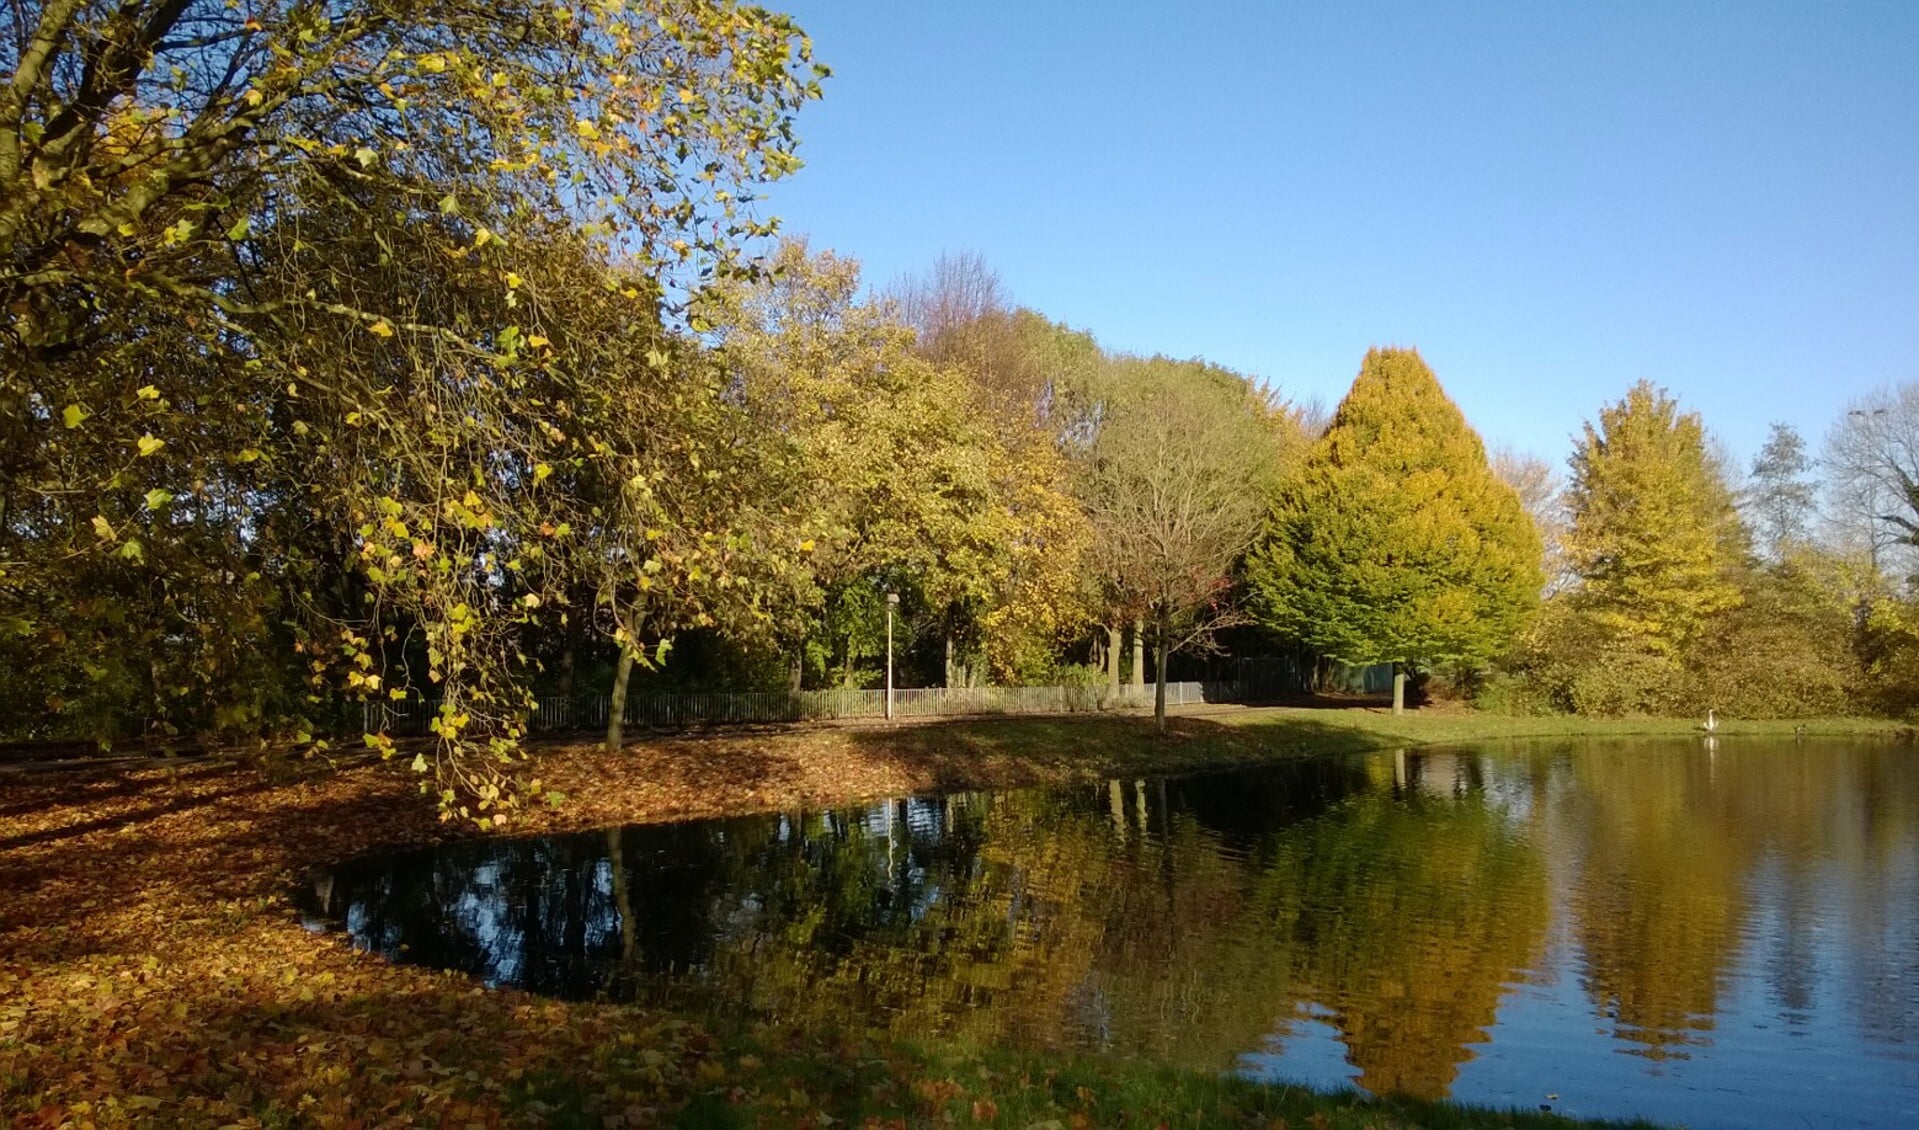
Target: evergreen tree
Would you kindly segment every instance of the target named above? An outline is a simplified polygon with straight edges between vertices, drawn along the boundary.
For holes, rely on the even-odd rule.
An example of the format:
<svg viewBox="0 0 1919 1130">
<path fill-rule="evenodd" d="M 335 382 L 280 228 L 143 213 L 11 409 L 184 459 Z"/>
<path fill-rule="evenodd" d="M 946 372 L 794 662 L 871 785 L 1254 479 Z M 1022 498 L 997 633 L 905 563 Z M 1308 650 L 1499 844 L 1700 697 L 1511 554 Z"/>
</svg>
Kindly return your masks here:
<svg viewBox="0 0 1919 1130">
<path fill-rule="evenodd" d="M 1602 409 L 1596 426 L 1589 422 L 1572 459 L 1570 560 L 1582 583 L 1574 601 L 1591 623 L 1615 639 L 1667 657 L 1679 655 L 1714 615 L 1740 604 L 1739 575 L 1748 537 L 1734 507 L 1732 495 L 1709 454 L 1703 426 L 1697 413 L 1683 413 L 1667 393 L 1642 380 L 1619 402 Z"/>
<path fill-rule="evenodd" d="M 1455 660 L 1484 661 L 1507 647 L 1538 603 L 1542 583 L 1540 538 L 1515 492 L 1490 471 L 1483 445 L 1416 351 L 1409 350 L 1373 349 L 1327 431 L 1282 488 L 1263 543 L 1249 558 L 1247 574 L 1263 620 L 1323 655 L 1354 663 L 1393 661 L 1401 667 L 1394 700 L 1400 702 L 1405 667 Z"/>
<path fill-rule="evenodd" d="M 1775 563 L 1785 560 L 1792 548 L 1807 541 L 1816 488 L 1807 477 L 1812 465 L 1802 437 L 1790 424 L 1774 421 L 1767 442 L 1753 462 L 1745 501 L 1762 545 Z"/>
</svg>

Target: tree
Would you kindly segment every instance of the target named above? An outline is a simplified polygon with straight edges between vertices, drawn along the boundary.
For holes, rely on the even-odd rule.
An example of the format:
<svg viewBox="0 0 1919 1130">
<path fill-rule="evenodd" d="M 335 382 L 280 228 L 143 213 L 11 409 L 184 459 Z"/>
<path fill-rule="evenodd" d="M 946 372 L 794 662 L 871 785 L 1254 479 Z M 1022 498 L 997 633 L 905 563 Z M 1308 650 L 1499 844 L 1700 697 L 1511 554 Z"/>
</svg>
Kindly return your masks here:
<svg viewBox="0 0 1919 1130">
<path fill-rule="evenodd" d="M 1405 670 L 1446 661 L 1483 662 L 1506 649 L 1537 606 L 1542 585 L 1540 537 L 1516 493 L 1491 471 L 1481 442 L 1415 350 L 1371 349 L 1327 431 L 1282 488 L 1269 518 L 1265 538 L 1246 566 L 1263 621 L 1323 655 L 1353 663 L 1395 662 L 1395 709 L 1402 708 Z"/>
<path fill-rule="evenodd" d="M 1152 619 L 1158 677 L 1155 699 L 1156 723 L 1164 730 L 1167 663 L 1173 653 L 1209 639 L 1212 631 L 1243 618 L 1234 590 L 1233 567 L 1256 539 L 1281 459 L 1277 436 L 1289 425 L 1281 409 L 1240 375 L 1197 361 L 1180 362 L 1159 358 L 1114 361 L 1096 415 L 1096 429 L 1082 462 L 1078 491 L 1095 531 L 1090 557 L 1113 605 Z"/>
<path fill-rule="evenodd" d="M 1734 507 L 1732 495 L 1709 454 L 1704 427 L 1697 413 L 1684 413 L 1666 392 L 1642 380 L 1620 401 L 1601 410 L 1597 424 L 1588 422 L 1571 462 L 1569 557 L 1581 584 L 1572 599 L 1584 618 L 1608 640 L 1669 659 L 1680 656 L 1712 617 L 1741 603 L 1737 571 L 1742 567 L 1748 537 Z"/>
<path fill-rule="evenodd" d="M 1912 551 L 1919 548 L 1919 381 L 1879 390 L 1853 404 L 1827 435 L 1825 459 L 1838 505 L 1866 532 L 1876 563 L 1886 550 L 1903 561 L 1913 561 Z"/>
<path fill-rule="evenodd" d="M 1548 597 L 1560 590 L 1569 582 L 1562 542 L 1566 531 L 1567 519 L 1562 476 L 1543 458 L 1507 448 L 1492 451 L 1490 465 L 1495 475 L 1515 491 L 1540 536 L 1543 548 L 1542 567 Z"/>
<path fill-rule="evenodd" d="M 943 613 L 949 656 L 948 683 L 963 679 L 969 665 L 962 641 L 976 641 L 993 676 L 1010 681 L 1052 677 L 1061 636 L 1083 628 L 1095 615 L 1079 578 L 1090 533 L 1066 481 L 1066 464 L 1062 454 L 1104 356 L 1091 336 L 1059 325 L 1030 310 L 1012 308 L 999 279 L 979 255 L 942 255 L 927 273 L 895 282 L 891 296 L 916 332 L 918 352 L 935 363 L 955 367 L 967 377 L 1019 485 L 1013 496 L 1031 513 L 1030 536 L 1017 540 L 1003 592 L 990 605 L 951 605 Z"/>
<path fill-rule="evenodd" d="M 790 21 L 754 8 L 678 1 L 560 6 L 516 0 L 479 8 L 433 1 L 227 4 L 207 0 L 22 0 L 14 34 L 0 41 L 0 444 L 0 619 L 23 664 L 44 656 L 92 684 L 137 679 L 184 724 L 254 734 L 306 731 L 342 691 L 370 698 L 431 689 L 442 701 L 432 762 L 443 798 L 479 798 L 481 815 L 504 803 L 502 768 L 515 754 L 532 658 L 517 647 L 528 623 L 605 568 L 606 502 L 637 475 L 702 473 L 683 442 L 668 339 L 686 293 L 739 268 L 739 244 L 771 229 L 749 207 L 754 185 L 795 168 L 791 116 L 820 90 L 808 43 Z M 240 704 L 212 696 L 234 670 L 292 671 L 294 685 Z M 79 607 L 65 597 L 100 585 L 141 598 Z M 70 688 L 52 686 L 44 708 L 56 715 Z M 160 643 L 157 665 L 138 653 L 142 638 Z"/>
<path fill-rule="evenodd" d="M 1063 509 L 1056 453 L 1010 449 L 992 426 L 993 416 L 963 369 L 927 359 L 914 349 L 914 335 L 887 302 L 858 302 L 858 263 L 826 252 L 814 256 L 801 241 L 783 245 L 767 278 L 721 290 L 706 314 L 717 329 L 722 360 L 732 375 L 731 396 L 756 423 L 756 440 L 783 469 L 778 494 L 766 504 L 784 513 L 788 536 L 805 555 L 775 616 L 789 649 L 833 625 L 832 645 L 845 681 L 853 680 L 859 655 L 876 652 L 883 638 L 862 628 L 879 623 L 876 586 L 912 589 L 915 604 L 943 613 L 996 607 L 1017 584 L 1022 564 L 1054 543 Z"/>
<path fill-rule="evenodd" d="M 1766 444 L 1754 459 L 1743 500 L 1760 543 L 1770 561 L 1784 561 L 1794 548 L 1802 545 L 1808 540 L 1817 489 L 1807 476 L 1813 466 L 1805 451 L 1805 441 L 1789 423 L 1773 422 Z"/>
</svg>

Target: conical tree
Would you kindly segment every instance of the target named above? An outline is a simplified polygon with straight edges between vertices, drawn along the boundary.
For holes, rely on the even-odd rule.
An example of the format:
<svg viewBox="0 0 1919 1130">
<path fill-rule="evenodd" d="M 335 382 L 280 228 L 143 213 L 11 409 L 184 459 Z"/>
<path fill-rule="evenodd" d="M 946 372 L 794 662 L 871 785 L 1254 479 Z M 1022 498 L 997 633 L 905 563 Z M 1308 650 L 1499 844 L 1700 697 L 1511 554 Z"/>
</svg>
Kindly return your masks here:
<svg viewBox="0 0 1919 1130">
<path fill-rule="evenodd" d="M 1415 350 L 1372 349 L 1328 430 L 1281 489 L 1263 543 L 1248 559 L 1247 572 L 1257 608 L 1268 625 L 1326 656 L 1354 663 L 1395 663 L 1395 709 L 1402 709 L 1406 669 L 1454 660 L 1485 661 L 1508 646 L 1537 607 L 1542 584 L 1540 538 L 1515 492 L 1490 470 L 1482 443 Z"/>
<path fill-rule="evenodd" d="M 1566 542 L 1571 565 L 1581 582 L 1574 600 L 1595 626 L 1610 636 L 1671 657 L 1683 650 L 1713 615 L 1737 606 L 1741 600 L 1738 573 L 1748 550 L 1749 536 L 1735 509 L 1733 496 L 1707 449 L 1702 421 L 1696 413 L 1681 413 L 1676 402 L 1662 390 L 1642 380 L 1620 401 L 1601 410 L 1597 424 L 1589 423 L 1571 461 L 1573 475 L 1568 494 L 1573 524 Z"/>
</svg>

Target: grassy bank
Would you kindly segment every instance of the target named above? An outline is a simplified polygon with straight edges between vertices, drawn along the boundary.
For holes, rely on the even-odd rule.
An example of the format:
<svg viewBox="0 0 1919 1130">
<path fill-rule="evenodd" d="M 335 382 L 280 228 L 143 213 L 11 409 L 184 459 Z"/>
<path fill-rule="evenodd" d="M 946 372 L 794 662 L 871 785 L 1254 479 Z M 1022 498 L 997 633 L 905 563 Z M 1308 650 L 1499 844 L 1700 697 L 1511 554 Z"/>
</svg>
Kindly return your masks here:
<svg viewBox="0 0 1919 1130">
<path fill-rule="evenodd" d="M 439 823 L 412 776 L 392 763 L 339 768 L 198 763 L 181 768 L 0 778 L 0 1121 L 26 1126 L 149 1124 L 223 1125 L 644 1124 L 677 1119 L 720 1125 L 866 1123 L 1114 1124 L 1124 1110 L 1148 1124 L 1265 1124 L 1275 1119 L 1357 1125 L 1507 1124 L 1506 1116 L 1447 1107 L 1375 1104 L 1110 1061 L 939 1046 L 912 1048 L 794 1033 L 715 1034 L 692 1018 L 629 1006 L 560 1003 L 352 953 L 338 937 L 307 932 L 289 898 L 309 868 L 369 850 L 469 834 Z M 1180 716 L 1162 739 L 1144 718 L 1027 718 L 897 727 L 799 728 L 645 741 L 612 756 L 585 745 L 543 747 L 534 768 L 568 803 L 527 812 L 515 831 L 546 831 L 784 808 L 948 788 L 1049 784 L 1263 761 L 1306 753 L 1491 738 L 1689 733 L 1690 721 L 1613 723 L 1361 710 L 1211 709 Z M 1865 720 L 1808 724 L 1808 733 L 1897 736 L 1900 728 Z M 1721 733 L 1792 736 L 1795 725 L 1729 725 Z"/>
</svg>

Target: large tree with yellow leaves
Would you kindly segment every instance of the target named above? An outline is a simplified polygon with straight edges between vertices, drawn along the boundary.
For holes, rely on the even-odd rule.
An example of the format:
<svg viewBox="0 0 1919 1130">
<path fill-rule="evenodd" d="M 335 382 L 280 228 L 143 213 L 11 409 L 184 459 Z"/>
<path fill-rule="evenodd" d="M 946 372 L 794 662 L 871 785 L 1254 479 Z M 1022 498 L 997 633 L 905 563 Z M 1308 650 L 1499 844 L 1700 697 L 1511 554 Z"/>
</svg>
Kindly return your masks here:
<svg viewBox="0 0 1919 1130">
<path fill-rule="evenodd" d="M 12 730 L 106 738 L 134 730 L 264 736 L 343 726 L 342 693 L 382 700 L 410 689 L 439 699 L 435 748 L 415 759 L 454 812 L 492 822 L 506 803 L 532 660 L 521 647 L 527 617 L 545 616 L 611 569 L 662 569 L 685 591 L 725 574 L 726 516 L 707 513 L 728 453 L 721 391 L 670 332 L 691 293 L 741 267 L 740 247 L 772 229 L 749 205 L 757 185 L 797 167 L 791 119 L 820 89 L 809 42 L 786 17 L 726 0 L 498 0 L 18 0 L 0 44 L 0 675 Z M 657 528 L 643 555 L 608 534 Z"/>
<path fill-rule="evenodd" d="M 1643 380 L 1589 422 L 1571 460 L 1569 560 L 1581 583 L 1572 597 L 1578 610 L 1610 640 L 1670 658 L 1682 652 L 1715 615 L 1740 604 L 1740 574 L 1750 542 L 1723 474 L 1711 456 L 1700 416 L 1686 412 L 1664 391 Z"/>
</svg>

